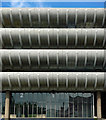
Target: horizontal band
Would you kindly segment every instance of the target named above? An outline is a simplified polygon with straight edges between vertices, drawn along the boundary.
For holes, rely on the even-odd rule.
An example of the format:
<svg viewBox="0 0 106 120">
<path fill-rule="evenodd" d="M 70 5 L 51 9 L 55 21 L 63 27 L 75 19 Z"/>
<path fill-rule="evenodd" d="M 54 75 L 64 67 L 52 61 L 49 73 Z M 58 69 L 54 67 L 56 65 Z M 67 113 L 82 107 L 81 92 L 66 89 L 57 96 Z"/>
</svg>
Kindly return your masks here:
<svg viewBox="0 0 106 120">
<path fill-rule="evenodd" d="M 81 90 L 86 91 L 90 91 L 90 90 L 94 91 L 98 90 L 102 90 L 106 89 L 106 80 L 105 73 L 97 72 L 92 73 L 90 72 L 71 72 L 57 72 L 59 73 L 53 72 L 27 72 L 1 72 L 0 74 L 2 82 L 2 89 L 3 91 L 7 90 L 16 91 L 35 91 L 50 91 L 54 90 L 59 91 L 75 91 L 73 90 L 79 91 Z"/>
<path fill-rule="evenodd" d="M 10 70 L 15 71 L 19 70 L 20 71 L 51 71 L 49 70 L 56 71 L 62 70 L 65 71 L 96 71 L 94 70 L 101 71 L 105 71 L 106 69 L 106 65 L 105 50 L 77 50 L 79 49 L 73 50 L 49 50 L 51 49 L 47 50 L 43 49 L 45 50 L 2 50 L 0 51 L 2 62 L 2 70 L 5 71 Z"/>
<path fill-rule="evenodd" d="M 7 27 L 12 28 L 10 27 L 25 28 L 29 28 L 27 27 L 33 28 L 37 28 L 41 27 L 46 28 L 59 28 L 57 27 L 63 28 L 67 27 L 68 28 L 80 28 L 84 27 L 88 28 L 97 27 L 99 28 L 106 27 L 105 22 L 105 13 L 104 8 L 92 8 L 94 9 L 86 8 L 63 8 L 65 9 L 59 8 L 3 8 L 1 9 L 2 19 L 2 27 L 6 28 Z"/>
<path fill-rule="evenodd" d="M 16 49 L 28 49 L 49 48 L 69 48 L 93 48 L 91 49 L 98 48 L 106 48 L 106 44 L 105 35 L 104 29 L 17 29 L 11 28 L 9 29 L 0 29 L 0 35 L 2 36 L 1 41 L 2 45 L 1 47 L 5 49 L 5 48 Z"/>
</svg>

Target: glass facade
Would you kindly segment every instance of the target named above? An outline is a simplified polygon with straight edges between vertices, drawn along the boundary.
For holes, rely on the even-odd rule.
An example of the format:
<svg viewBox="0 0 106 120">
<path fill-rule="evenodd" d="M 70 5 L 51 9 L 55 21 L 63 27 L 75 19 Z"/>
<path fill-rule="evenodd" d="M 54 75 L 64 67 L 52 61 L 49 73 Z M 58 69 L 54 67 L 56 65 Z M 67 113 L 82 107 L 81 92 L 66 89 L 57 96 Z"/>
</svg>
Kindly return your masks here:
<svg viewBox="0 0 106 120">
<path fill-rule="evenodd" d="M 11 96 L 11 101 L 10 106 L 11 106 L 10 110 L 10 114 L 12 114 L 16 117 L 36 117 L 40 118 L 53 117 L 93 117 L 93 93 L 12 93 Z"/>
<path fill-rule="evenodd" d="M 6 114 L 5 113 L 5 93 L 1 93 L 2 99 L 2 115 Z"/>
</svg>

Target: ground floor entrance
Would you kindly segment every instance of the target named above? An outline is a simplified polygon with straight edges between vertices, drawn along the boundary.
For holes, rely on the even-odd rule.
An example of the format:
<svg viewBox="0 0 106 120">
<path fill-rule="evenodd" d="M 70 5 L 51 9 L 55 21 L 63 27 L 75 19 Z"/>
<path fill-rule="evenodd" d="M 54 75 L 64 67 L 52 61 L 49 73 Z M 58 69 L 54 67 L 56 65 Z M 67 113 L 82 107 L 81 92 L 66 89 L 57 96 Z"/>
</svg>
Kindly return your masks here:
<svg viewBox="0 0 106 120">
<path fill-rule="evenodd" d="M 43 92 L 31 93 L 17 93 L 13 92 L 11 93 L 10 104 L 10 117 L 15 118 L 78 118 L 76 117 L 83 118 L 93 118 L 94 116 L 94 94 L 92 93 L 62 93 L 64 92 L 56 93 L 49 93 Z M 3 104 L 2 108 L 3 112 L 5 108 L 4 105 L 6 104 Z M 5 97 L 5 94 L 4 95 Z"/>
</svg>

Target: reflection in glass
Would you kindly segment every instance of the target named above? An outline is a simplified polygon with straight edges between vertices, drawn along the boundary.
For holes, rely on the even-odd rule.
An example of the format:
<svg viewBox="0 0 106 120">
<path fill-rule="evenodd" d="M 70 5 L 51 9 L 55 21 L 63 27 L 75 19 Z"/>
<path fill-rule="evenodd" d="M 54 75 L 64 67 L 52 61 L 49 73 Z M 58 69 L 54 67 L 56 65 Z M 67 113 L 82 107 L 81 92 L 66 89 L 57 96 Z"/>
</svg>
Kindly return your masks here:
<svg viewBox="0 0 106 120">
<path fill-rule="evenodd" d="M 40 118 L 53 117 L 93 117 L 93 94 L 91 93 L 12 93 L 10 107 L 11 105 L 10 111 L 11 109 L 10 113 L 16 115 L 16 117 L 36 117 Z"/>
<path fill-rule="evenodd" d="M 2 111 L 0 112 L 3 114 L 5 114 L 5 93 L 0 93 L 2 95 L 0 95 L 2 98 L 2 102 L 1 100 L 2 104 L 2 106 L 0 104 L 0 107 L 2 107 Z"/>
</svg>

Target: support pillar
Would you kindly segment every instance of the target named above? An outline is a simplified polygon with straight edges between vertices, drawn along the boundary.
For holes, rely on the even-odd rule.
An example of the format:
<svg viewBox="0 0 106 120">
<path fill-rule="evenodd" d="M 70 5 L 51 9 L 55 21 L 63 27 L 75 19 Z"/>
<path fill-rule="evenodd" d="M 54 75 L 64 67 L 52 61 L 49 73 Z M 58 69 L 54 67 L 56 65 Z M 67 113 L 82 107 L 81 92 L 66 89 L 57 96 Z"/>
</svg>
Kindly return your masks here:
<svg viewBox="0 0 106 120">
<path fill-rule="evenodd" d="M 10 91 L 6 91 L 5 104 L 5 120 L 9 120 L 10 118 Z"/>
<path fill-rule="evenodd" d="M 97 118 L 102 118 L 101 107 L 101 92 L 97 92 Z"/>
</svg>

